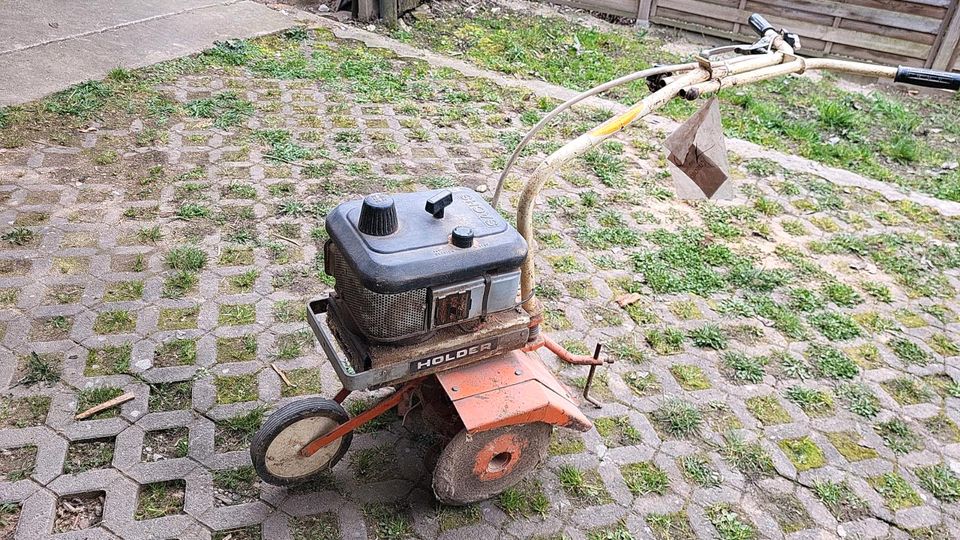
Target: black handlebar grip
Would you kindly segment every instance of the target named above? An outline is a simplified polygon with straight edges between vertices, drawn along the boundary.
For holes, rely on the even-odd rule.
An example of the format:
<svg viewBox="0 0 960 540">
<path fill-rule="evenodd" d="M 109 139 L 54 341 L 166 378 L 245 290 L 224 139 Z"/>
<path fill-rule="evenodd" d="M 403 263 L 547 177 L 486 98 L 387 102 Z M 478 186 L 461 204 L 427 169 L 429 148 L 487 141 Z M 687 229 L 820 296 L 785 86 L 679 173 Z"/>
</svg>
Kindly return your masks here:
<svg viewBox="0 0 960 540">
<path fill-rule="evenodd" d="M 766 34 L 768 30 L 774 30 L 775 28 L 760 14 L 755 13 L 749 16 L 748 23 L 758 35 L 762 37 Z"/>
<path fill-rule="evenodd" d="M 931 88 L 945 89 L 949 90 L 960 91 L 960 73 L 947 72 L 918 68 L 914 68 L 903 66 L 899 66 L 896 74 L 894 80 L 896 82 Z"/>
</svg>

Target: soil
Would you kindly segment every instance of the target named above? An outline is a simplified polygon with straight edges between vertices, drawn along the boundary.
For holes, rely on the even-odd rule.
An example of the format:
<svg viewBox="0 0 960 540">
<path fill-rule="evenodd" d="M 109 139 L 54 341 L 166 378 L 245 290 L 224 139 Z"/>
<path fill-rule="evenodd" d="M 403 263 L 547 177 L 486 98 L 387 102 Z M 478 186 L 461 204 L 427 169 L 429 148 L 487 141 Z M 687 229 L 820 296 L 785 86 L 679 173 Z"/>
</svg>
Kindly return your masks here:
<svg viewBox="0 0 960 540">
<path fill-rule="evenodd" d="M 12 482 L 25 479 L 30 476 L 33 472 L 36 461 L 37 448 L 33 446 L 24 447 L 9 449 L 0 449 L 0 478 Z"/>
<path fill-rule="evenodd" d="M 64 465 L 64 473 L 73 474 L 110 466 L 113 458 L 115 442 L 111 437 L 104 439 L 95 439 L 83 441 L 75 441 L 69 445 Z"/>
<path fill-rule="evenodd" d="M 95 492 L 72 495 L 62 498 L 58 502 L 54 529 L 54 533 L 59 533 L 86 529 L 97 526 L 102 520 L 105 492 Z"/>
<path fill-rule="evenodd" d="M 189 433 L 187 428 L 176 428 L 147 432 L 144 438 L 142 452 L 142 461 L 147 462 L 153 462 L 184 457 L 186 454 Z"/>
</svg>

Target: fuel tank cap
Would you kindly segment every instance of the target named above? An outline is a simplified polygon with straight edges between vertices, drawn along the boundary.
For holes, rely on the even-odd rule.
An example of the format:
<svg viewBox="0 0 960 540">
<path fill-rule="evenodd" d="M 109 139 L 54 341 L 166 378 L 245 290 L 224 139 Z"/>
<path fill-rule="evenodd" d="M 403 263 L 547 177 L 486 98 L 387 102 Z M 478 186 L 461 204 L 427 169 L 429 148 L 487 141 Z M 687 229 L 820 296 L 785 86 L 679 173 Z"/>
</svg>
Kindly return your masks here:
<svg viewBox="0 0 960 540">
<path fill-rule="evenodd" d="M 394 201 L 390 195 L 382 193 L 373 193 L 363 199 L 357 227 L 362 233 L 373 236 L 385 236 L 390 235 L 397 231 L 398 227 L 397 213 Z"/>
</svg>

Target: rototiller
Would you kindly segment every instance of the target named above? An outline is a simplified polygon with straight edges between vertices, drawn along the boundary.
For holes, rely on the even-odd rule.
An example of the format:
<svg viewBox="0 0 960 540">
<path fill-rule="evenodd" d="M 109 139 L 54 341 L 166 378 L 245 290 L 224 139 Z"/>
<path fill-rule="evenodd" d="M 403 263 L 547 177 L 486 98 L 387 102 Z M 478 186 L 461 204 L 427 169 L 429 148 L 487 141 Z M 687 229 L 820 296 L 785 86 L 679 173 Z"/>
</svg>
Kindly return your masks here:
<svg viewBox="0 0 960 540">
<path fill-rule="evenodd" d="M 314 397 L 293 402 L 272 413 L 251 442 L 251 456 L 256 471 L 267 483 L 288 485 L 310 481 L 337 463 L 346 454 L 354 429 L 396 406 L 401 414 L 421 405 L 424 417 L 447 441 L 434 469 L 433 488 L 438 501 L 450 504 L 465 504 L 491 497 L 518 482 L 544 459 L 554 425 L 584 431 L 592 427 L 573 396 L 535 354 L 543 346 L 567 363 L 590 366 L 583 395 L 590 402 L 589 391 L 596 367 L 602 364 L 599 344 L 592 356 L 571 354 L 541 331 L 542 310 L 534 295 L 533 208 L 539 191 L 560 167 L 678 95 L 690 100 L 729 87 L 811 69 L 824 69 L 875 76 L 921 86 L 958 90 L 960 74 L 794 56 L 800 40 L 795 34 L 776 29 L 757 14 L 748 21 L 761 37 L 755 44 L 704 50 L 692 63 L 654 67 L 609 82 L 574 97 L 544 117 L 518 145 L 503 171 L 491 205 L 471 189 L 451 189 L 390 195 L 378 193 L 339 205 L 325 220 L 329 238 L 324 247 L 325 272 L 335 279 L 335 292 L 308 305 L 308 320 L 344 387 L 332 400 Z M 510 167 L 533 135 L 562 111 L 594 94 L 638 79 L 646 79 L 652 94 L 546 157 L 526 183 L 518 201 L 517 230 L 495 210 Z M 340 404 L 353 391 L 389 387 L 395 391 L 366 411 L 351 418 Z"/>
</svg>

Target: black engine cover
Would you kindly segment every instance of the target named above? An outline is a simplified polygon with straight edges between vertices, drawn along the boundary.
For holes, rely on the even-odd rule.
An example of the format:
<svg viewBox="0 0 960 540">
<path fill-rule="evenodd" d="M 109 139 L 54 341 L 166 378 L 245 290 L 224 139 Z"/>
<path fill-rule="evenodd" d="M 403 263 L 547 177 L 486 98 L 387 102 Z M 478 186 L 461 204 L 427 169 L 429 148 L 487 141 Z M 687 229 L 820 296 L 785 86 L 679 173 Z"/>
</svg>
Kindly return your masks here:
<svg viewBox="0 0 960 540">
<path fill-rule="evenodd" d="M 349 201 L 338 206 L 327 216 L 326 227 L 331 239 L 338 247 L 341 255 L 355 272 L 363 286 L 377 293 L 390 294 L 463 281 L 489 273 L 516 270 L 527 255 L 527 245 L 517 231 L 476 192 L 463 188 L 452 188 L 447 190 L 439 190 L 391 195 L 395 206 L 397 225 L 391 234 L 377 236 L 361 232 L 359 225 L 362 200 Z M 444 217 L 436 217 L 426 210 L 428 200 L 435 199 L 445 191 L 452 192 L 452 202 L 438 212 Z M 474 238 L 468 247 L 457 247 L 450 239 L 455 227 L 469 228 Z"/>
</svg>

